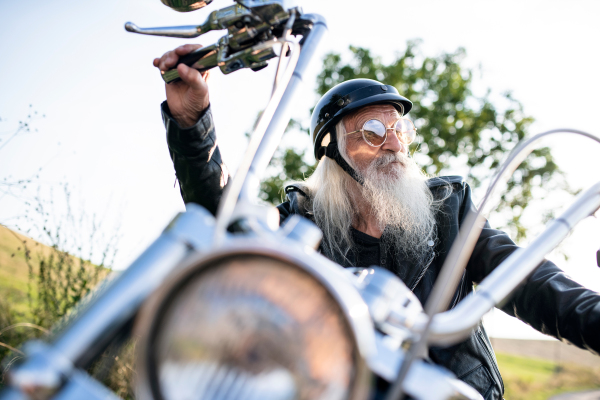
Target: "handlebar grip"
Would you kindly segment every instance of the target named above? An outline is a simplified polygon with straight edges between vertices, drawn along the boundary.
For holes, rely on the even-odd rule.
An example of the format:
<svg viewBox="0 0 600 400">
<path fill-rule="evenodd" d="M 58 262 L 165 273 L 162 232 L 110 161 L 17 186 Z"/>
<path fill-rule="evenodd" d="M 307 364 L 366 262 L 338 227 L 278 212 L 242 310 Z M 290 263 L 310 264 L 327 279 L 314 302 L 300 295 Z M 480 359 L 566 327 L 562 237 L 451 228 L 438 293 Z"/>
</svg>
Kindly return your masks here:
<svg viewBox="0 0 600 400">
<path fill-rule="evenodd" d="M 204 72 L 217 66 L 217 48 L 214 44 L 206 47 L 200 48 L 179 58 L 177 65 L 182 64 L 182 63 L 196 69 L 201 72 Z M 176 67 L 172 69 L 161 73 L 163 79 L 167 84 L 181 80 L 177 71 Z"/>
<path fill-rule="evenodd" d="M 183 63 L 189 66 L 191 66 L 199 60 L 204 57 L 212 51 L 215 50 L 214 46 L 206 46 L 208 47 L 203 47 L 195 50 L 185 55 L 180 57 L 177 65 Z"/>
</svg>

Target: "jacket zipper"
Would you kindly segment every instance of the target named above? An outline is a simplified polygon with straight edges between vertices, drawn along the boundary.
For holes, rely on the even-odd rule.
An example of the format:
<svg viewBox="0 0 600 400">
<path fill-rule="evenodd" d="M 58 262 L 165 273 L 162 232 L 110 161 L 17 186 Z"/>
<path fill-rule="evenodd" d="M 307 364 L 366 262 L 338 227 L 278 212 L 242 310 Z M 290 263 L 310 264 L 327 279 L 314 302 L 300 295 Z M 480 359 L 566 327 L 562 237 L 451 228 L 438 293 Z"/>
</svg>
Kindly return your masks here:
<svg viewBox="0 0 600 400">
<path fill-rule="evenodd" d="M 477 330 L 477 335 L 479 339 L 482 343 L 486 353 L 488 357 L 491 361 L 493 367 L 500 381 L 502 389 L 503 394 L 504 392 L 504 387 L 502 378 L 499 370 L 497 366 L 497 362 L 495 356 L 493 356 L 492 351 L 489 347 L 484 337 L 479 326 Z"/>
<path fill-rule="evenodd" d="M 435 257 L 435 253 L 429 260 L 427 264 L 422 270 L 413 285 L 412 284 L 410 290 L 412 293 L 416 287 L 422 279 L 425 274 L 429 268 Z"/>
</svg>

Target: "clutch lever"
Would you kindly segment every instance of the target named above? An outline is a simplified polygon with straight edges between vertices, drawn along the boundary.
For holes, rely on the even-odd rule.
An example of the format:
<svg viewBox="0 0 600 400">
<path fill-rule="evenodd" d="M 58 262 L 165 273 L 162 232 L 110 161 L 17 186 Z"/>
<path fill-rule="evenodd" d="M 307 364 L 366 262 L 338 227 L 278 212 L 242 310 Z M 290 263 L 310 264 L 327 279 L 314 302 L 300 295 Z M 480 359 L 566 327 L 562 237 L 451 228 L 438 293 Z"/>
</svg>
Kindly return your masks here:
<svg viewBox="0 0 600 400">
<path fill-rule="evenodd" d="M 235 5 L 211 12 L 203 24 L 197 25 L 178 26 L 166 27 L 141 28 L 131 22 L 125 23 L 125 29 L 129 32 L 148 35 L 159 36 L 182 38 L 194 38 L 211 31 L 216 30 L 226 29 L 232 26 L 239 25 L 253 21 L 253 16 L 251 10 L 239 4 Z"/>
<path fill-rule="evenodd" d="M 202 25 L 198 26 L 193 25 L 185 26 L 163 27 L 141 28 L 131 22 L 126 22 L 124 26 L 126 31 L 140 34 L 157 36 L 181 38 L 193 38 L 199 36 L 204 33 L 202 30 Z"/>
</svg>

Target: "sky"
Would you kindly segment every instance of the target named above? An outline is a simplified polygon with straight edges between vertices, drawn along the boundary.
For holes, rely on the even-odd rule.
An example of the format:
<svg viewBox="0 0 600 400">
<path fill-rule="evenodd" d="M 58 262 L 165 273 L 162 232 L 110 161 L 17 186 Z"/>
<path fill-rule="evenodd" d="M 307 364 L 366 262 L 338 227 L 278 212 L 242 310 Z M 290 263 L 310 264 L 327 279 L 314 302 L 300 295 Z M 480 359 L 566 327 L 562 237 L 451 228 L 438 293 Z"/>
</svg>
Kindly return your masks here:
<svg viewBox="0 0 600 400">
<path fill-rule="evenodd" d="M 210 11 L 233 3 L 228 0 L 216 0 L 207 8 L 191 13 L 176 13 L 156 0 L 106 0 L 101 2 L 37 1 L 0 3 L 0 147 L 31 110 L 39 112 L 31 125 L 39 131 L 19 135 L 0 149 L 0 179 L 24 179 L 40 173 L 35 183 L 45 198 L 54 196 L 60 209 L 61 195 L 49 191 L 61 184 L 68 184 L 78 211 L 96 219 L 100 231 L 107 237 L 117 230 L 120 236 L 119 252 L 113 266 L 119 270 L 130 264 L 160 233 L 177 212 L 184 210 L 166 144 L 159 106 L 165 98 L 163 83 L 151 60 L 184 43 L 213 44 L 223 33 L 215 31 L 195 40 L 143 36 L 126 32 L 122 26 L 129 20 L 142 27 L 202 24 Z M 600 135 L 597 124 L 599 101 L 600 24 L 596 23 L 600 5 L 597 1 L 460 1 L 438 0 L 404 1 L 298 0 L 305 12 L 322 14 L 328 21 L 329 31 L 306 75 L 307 79 L 292 116 L 305 121 L 317 98 L 314 88 L 322 57 L 331 50 L 348 55 L 348 45 L 367 47 L 387 62 L 404 49 L 407 40 L 420 38 L 422 54 L 431 56 L 465 47 L 467 56 L 463 64 L 475 70 L 474 92 L 481 96 L 490 88 L 494 97 L 510 90 L 535 120 L 531 134 L 562 127 L 576 128 Z M 257 73 L 245 70 L 225 76 L 214 70 L 210 80 L 210 97 L 224 162 L 235 172 L 246 146 L 245 132 L 250 131 L 256 115 L 268 102 L 275 65 Z M 596 249 L 600 248 L 600 225 L 595 218 L 584 221 L 561 248 L 569 260 L 556 253 L 550 256 L 576 280 L 600 292 L 600 271 L 595 262 Z M 600 179 L 599 145 L 565 135 L 546 141 L 573 188 L 586 188 Z M 497 336 L 538 337 L 498 311 L 486 324 Z M 25 206 L 18 198 L 0 194 L 0 220 L 14 227 Z M 309 137 L 296 136 L 286 141 L 300 148 L 310 148 Z"/>
</svg>

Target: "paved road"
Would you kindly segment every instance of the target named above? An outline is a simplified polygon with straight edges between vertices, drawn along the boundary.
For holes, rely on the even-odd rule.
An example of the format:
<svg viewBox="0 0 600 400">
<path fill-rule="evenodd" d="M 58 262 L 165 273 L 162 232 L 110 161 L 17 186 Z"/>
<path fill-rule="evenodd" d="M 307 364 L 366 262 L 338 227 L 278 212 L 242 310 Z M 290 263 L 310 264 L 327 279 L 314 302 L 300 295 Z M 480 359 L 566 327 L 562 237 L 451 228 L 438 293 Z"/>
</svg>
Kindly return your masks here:
<svg viewBox="0 0 600 400">
<path fill-rule="evenodd" d="M 594 390 L 592 391 L 581 392 L 575 393 L 566 393 L 555 396 L 548 400 L 600 400 L 600 390 Z"/>
<path fill-rule="evenodd" d="M 600 357 L 594 355 L 588 351 L 583 350 L 571 345 L 554 340 L 550 341 L 546 340 L 519 340 L 511 339 L 491 338 L 492 344 L 496 352 L 518 355 L 522 357 L 528 357 L 546 359 L 558 364 L 568 363 L 577 364 L 593 368 L 600 368 Z"/>
</svg>

